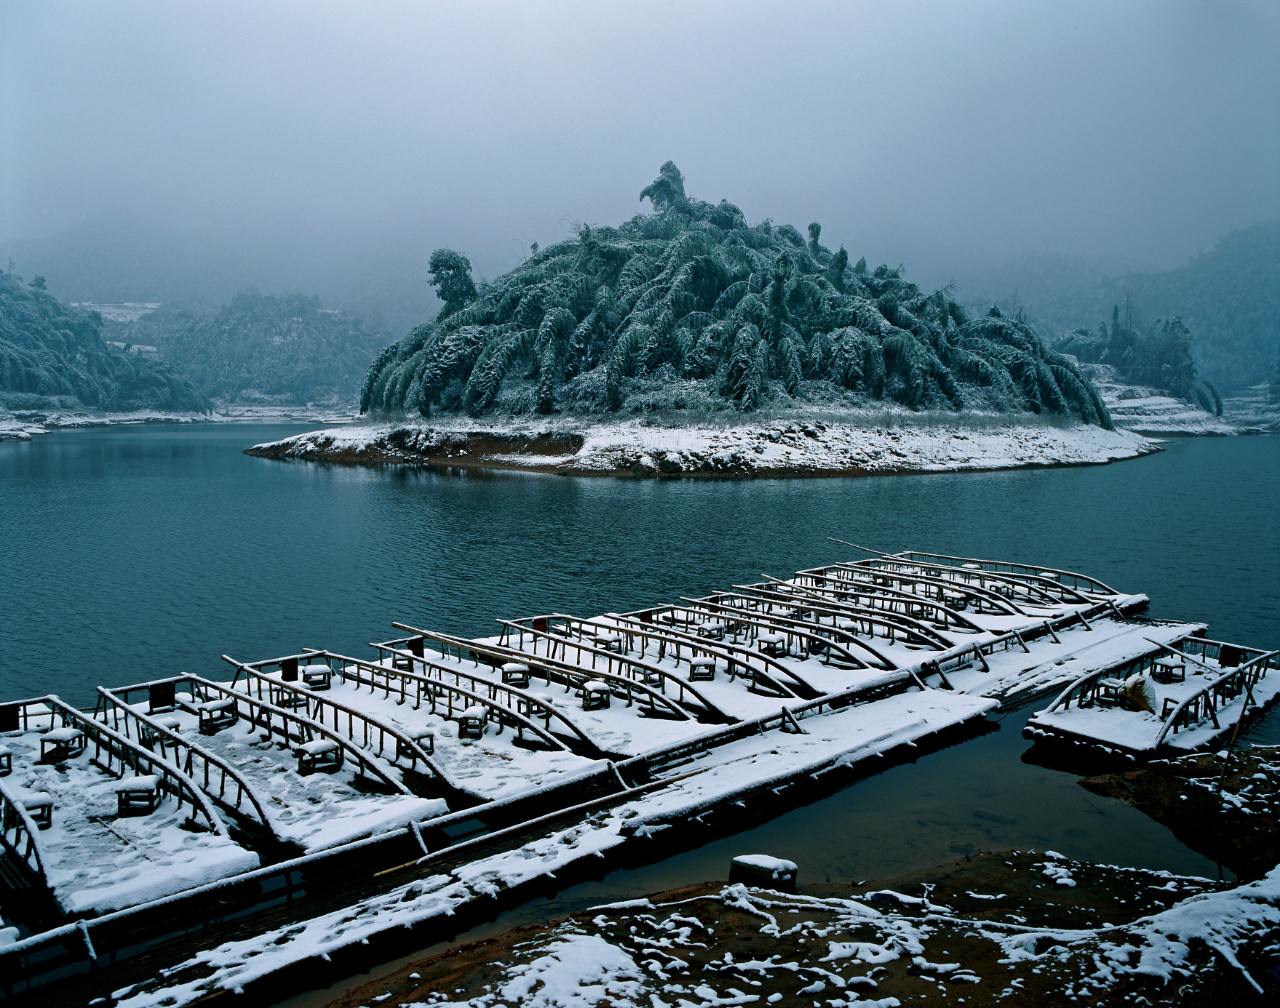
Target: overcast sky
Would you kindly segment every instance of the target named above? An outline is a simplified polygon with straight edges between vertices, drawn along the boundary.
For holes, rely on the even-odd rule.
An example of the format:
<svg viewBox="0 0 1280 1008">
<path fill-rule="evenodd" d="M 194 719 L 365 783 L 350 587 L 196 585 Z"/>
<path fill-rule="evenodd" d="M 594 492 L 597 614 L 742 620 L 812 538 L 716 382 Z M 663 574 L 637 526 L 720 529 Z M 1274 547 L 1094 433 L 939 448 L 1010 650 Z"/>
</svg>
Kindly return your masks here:
<svg viewBox="0 0 1280 1008">
<path fill-rule="evenodd" d="M 573 223 L 616 224 L 639 210 L 638 193 L 667 158 L 681 166 L 691 195 L 738 203 L 751 221 L 822 222 L 824 243 L 873 260 L 906 263 L 908 276 L 942 282 L 971 264 L 1046 250 L 1133 257 L 1153 265 L 1176 265 L 1228 230 L 1280 215 L 1280 4 L 1275 0 L 1129 0 L 780 3 L 444 2 L 80 2 L 4 0 L 0 5 L 0 72 L 2 83 L 0 240 L 43 236 L 105 211 L 140 215 L 158 223 L 338 249 L 386 243 L 457 247 L 490 278 L 513 265 L 529 242 L 563 238 Z"/>
</svg>

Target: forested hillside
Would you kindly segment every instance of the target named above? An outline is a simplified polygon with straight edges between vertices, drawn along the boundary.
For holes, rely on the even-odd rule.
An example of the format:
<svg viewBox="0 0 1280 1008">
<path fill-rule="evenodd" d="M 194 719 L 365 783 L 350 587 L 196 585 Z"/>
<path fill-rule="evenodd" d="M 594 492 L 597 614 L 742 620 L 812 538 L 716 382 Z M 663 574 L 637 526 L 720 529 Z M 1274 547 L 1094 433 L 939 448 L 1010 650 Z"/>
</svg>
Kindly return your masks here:
<svg viewBox="0 0 1280 1008">
<path fill-rule="evenodd" d="M 28 285 L 16 277 L 0 274 L 0 405 L 12 410 L 42 410 L 90 408 L 108 411 L 154 410 L 158 411 L 207 412 L 209 401 L 186 379 L 165 362 L 115 349 L 102 340 L 102 321 L 96 313 L 72 309 L 45 292 L 43 277 L 37 277 Z"/>
<path fill-rule="evenodd" d="M 44 274 L 52 294 L 69 303 L 159 302 L 170 308 L 206 318 L 238 293 L 249 289 L 313 292 L 328 306 L 339 307 L 392 333 L 404 333 L 439 307 L 425 279 L 425 251 L 416 243 L 363 236 L 342 242 L 308 241 L 300 235 L 282 233 L 252 238 L 207 230 L 189 230 L 155 225 L 137 217 L 114 215 L 87 219 L 66 232 L 35 239 L 0 242 L 0 266 L 9 261 L 24 275 Z"/>
<path fill-rule="evenodd" d="M 1158 320 L 1143 333 L 1135 329 L 1131 318 L 1122 318 L 1119 306 L 1113 306 L 1111 326 L 1103 322 L 1095 333 L 1082 327 L 1063 337 L 1056 345 L 1058 349 L 1088 363 L 1106 364 L 1115 369 L 1116 377 L 1124 383 L 1161 390 L 1179 399 L 1197 401 L 1206 412 L 1219 416 L 1223 414 L 1223 402 L 1215 384 L 1199 376 L 1192 354 L 1193 336 L 1181 319 Z"/>
<path fill-rule="evenodd" d="M 807 237 L 791 225 L 747 224 L 740 209 L 724 200 L 715 205 L 686 196 L 681 172 L 669 161 L 641 195 L 655 210 L 616 227 L 581 227 L 576 237 L 537 252 L 513 271 L 476 290 L 465 255 L 440 249 L 431 257 L 432 277 L 444 306 L 437 318 L 381 352 L 368 371 L 361 394 L 361 410 L 533 412 L 753 408 L 818 402 L 857 405 L 884 399 L 913 408 L 972 409 L 1075 415 L 1093 424 L 1110 424 L 1096 391 L 1071 361 L 1052 350 L 1023 322 L 996 313 L 972 318 L 944 292 L 926 293 L 885 265 L 874 270 L 822 245 L 820 225 L 809 224 Z"/>
<path fill-rule="evenodd" d="M 210 320 L 185 312 L 158 311 L 130 322 L 112 323 L 109 327 L 110 338 L 125 343 L 154 345 L 163 358 L 182 368 L 212 398 L 228 401 L 259 401 L 296 404 L 332 401 L 353 402 L 370 360 L 388 338 L 385 332 L 370 328 L 340 310 L 322 308 L 318 299 L 297 294 L 278 296 L 244 293 L 235 296 Z"/>
<path fill-rule="evenodd" d="M 1053 260 L 1027 260 L 981 283 L 988 296 L 1016 294 L 1031 315 L 1059 333 L 1097 325 L 1100 320 L 1111 318 L 1114 305 L 1125 311 L 1126 301 L 1137 314 L 1132 328 L 1145 331 L 1158 320 L 1179 316 L 1194 338 L 1190 350 L 1201 374 L 1222 387 L 1235 388 L 1266 382 L 1280 347 L 1280 221 L 1272 221 L 1229 233 L 1220 239 L 1213 250 L 1200 254 L 1182 267 L 1162 273 L 1127 273 L 1117 276 L 1095 275 L 1087 281 L 1079 264 L 1059 270 Z"/>
</svg>

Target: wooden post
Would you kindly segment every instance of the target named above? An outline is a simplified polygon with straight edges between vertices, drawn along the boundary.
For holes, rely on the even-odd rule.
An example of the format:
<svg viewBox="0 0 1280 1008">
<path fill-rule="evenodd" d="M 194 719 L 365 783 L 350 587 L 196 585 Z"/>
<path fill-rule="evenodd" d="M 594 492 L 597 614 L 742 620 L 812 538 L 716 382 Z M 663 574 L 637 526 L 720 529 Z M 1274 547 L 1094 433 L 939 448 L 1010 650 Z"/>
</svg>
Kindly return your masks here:
<svg viewBox="0 0 1280 1008">
<path fill-rule="evenodd" d="M 176 706 L 176 697 L 175 684 L 172 681 L 152 684 L 149 688 L 149 712 L 154 713 L 173 710 Z M 0 731 L 7 730 L 4 725 L 2 714 L 0 714 Z"/>
</svg>

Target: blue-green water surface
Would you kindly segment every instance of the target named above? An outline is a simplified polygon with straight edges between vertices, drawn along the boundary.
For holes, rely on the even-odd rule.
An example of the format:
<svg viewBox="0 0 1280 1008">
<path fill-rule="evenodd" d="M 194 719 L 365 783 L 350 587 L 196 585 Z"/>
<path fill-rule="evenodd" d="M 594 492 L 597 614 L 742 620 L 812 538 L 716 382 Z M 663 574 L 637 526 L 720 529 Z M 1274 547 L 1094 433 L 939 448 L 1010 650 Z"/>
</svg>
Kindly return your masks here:
<svg viewBox="0 0 1280 1008">
<path fill-rule="evenodd" d="M 512 473 L 454 474 L 415 469 L 363 469 L 268 461 L 241 454 L 244 447 L 295 432 L 296 426 L 209 426 L 63 430 L 26 443 L 0 443 L 0 699 L 56 692 L 77 704 L 92 704 L 94 685 L 122 685 L 176 672 L 221 673 L 220 653 L 251 661 L 320 646 L 359 654 L 367 641 L 393 637 L 392 619 L 470 635 L 492 630 L 493 619 L 560 610 L 582 614 L 628 609 L 849 557 L 828 535 L 886 550 L 911 548 L 1036 562 L 1090 573 L 1118 588 L 1151 595 L 1153 615 L 1206 620 L 1215 636 L 1252 644 L 1280 647 L 1280 538 L 1276 518 L 1280 438 L 1182 439 L 1155 456 L 1109 466 L 889 477 L 727 482 L 582 479 Z M 1072 775 L 1023 763 L 1023 711 L 1005 712 L 1000 730 L 890 770 L 736 835 L 644 868 L 615 872 L 584 890 L 594 900 L 722 876 L 729 857 L 748 848 L 794 858 L 806 880 L 884 877 L 992 846 L 1052 848 L 1077 857 L 1196 873 L 1215 868 L 1128 806 L 1085 793 Z M 1275 735 L 1273 717 L 1254 737 Z"/>
</svg>

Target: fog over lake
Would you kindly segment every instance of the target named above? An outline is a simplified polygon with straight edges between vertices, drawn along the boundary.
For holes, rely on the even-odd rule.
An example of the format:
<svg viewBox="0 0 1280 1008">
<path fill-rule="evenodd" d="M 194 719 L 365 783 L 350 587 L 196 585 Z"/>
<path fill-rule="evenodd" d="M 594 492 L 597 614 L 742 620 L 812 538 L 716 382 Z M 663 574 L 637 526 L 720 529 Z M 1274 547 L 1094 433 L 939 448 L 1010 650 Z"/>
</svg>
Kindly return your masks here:
<svg viewBox="0 0 1280 1008">
<path fill-rule="evenodd" d="M 441 245 L 464 250 L 489 279 L 581 223 L 616 223 L 641 209 L 636 196 L 667 158 L 680 164 L 693 195 L 738 202 L 749 220 L 823 224 L 823 238 L 873 262 L 905 263 L 910 277 L 930 287 L 1030 251 L 1102 256 L 1143 269 L 1175 266 L 1229 230 L 1280 214 L 1280 7 L 1268 0 L 1039 4 L 984 0 L 964 4 L 814 3 L 795 8 L 766 3 L 300 3 L 75 3 L 10 0 L 0 13 L 4 145 L 0 152 L 0 241 L 45 237 L 103 213 L 221 235 L 294 262 L 300 285 L 394 248 L 418 257 Z"/>
</svg>

